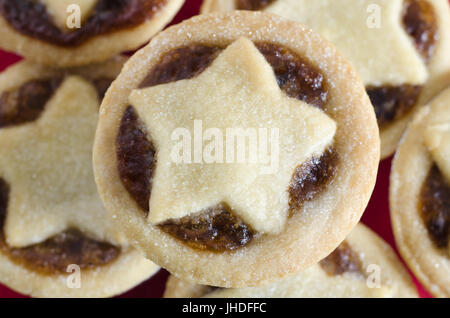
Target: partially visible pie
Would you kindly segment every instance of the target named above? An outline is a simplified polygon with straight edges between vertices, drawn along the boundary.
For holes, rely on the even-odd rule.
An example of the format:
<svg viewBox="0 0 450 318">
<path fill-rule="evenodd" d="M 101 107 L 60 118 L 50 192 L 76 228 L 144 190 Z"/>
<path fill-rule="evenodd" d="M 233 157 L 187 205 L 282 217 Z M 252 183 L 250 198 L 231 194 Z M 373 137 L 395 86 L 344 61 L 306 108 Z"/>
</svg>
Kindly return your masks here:
<svg viewBox="0 0 450 318">
<path fill-rule="evenodd" d="M 58 66 L 74 66 L 105 61 L 121 52 L 137 49 L 168 24 L 183 4 L 185 0 L 0 0 L 0 48 L 17 53 L 34 62 Z"/>
<path fill-rule="evenodd" d="M 444 91 L 416 115 L 401 143 L 394 160 L 392 168 L 390 191 L 391 218 L 394 229 L 395 238 L 401 254 L 419 280 L 425 285 L 432 294 L 441 297 L 450 297 L 450 88 Z"/>
<path fill-rule="evenodd" d="M 259 10 L 276 14 L 302 23 L 320 33 L 337 47 L 359 72 L 376 112 L 381 134 L 381 157 L 385 158 L 393 154 L 400 139 L 415 109 L 427 103 L 432 97 L 449 84 L 450 66 L 450 8 L 448 0 L 312 0 L 205 0 L 201 12 L 222 12 L 234 10 Z"/>
<path fill-rule="evenodd" d="M 339 53 L 318 35 L 297 24 L 273 15 L 256 12 L 237 12 L 198 16 L 162 32 L 129 60 L 103 101 L 94 149 L 94 169 L 99 192 L 109 212 L 125 231 L 126 235 L 146 253 L 147 257 L 181 278 L 204 284 L 225 287 L 255 286 L 284 277 L 314 264 L 335 249 L 357 223 L 366 206 L 374 185 L 379 159 L 379 136 L 374 112 L 363 86 L 353 69 Z"/>
<path fill-rule="evenodd" d="M 28 62 L 21 62 L 11 67 L 0 75 L 0 175 L 0 282 L 21 293 L 37 297 L 101 297 L 115 295 L 126 291 L 150 276 L 159 268 L 143 257 L 141 253 L 130 246 L 124 236 L 115 227 L 105 210 L 97 192 L 92 169 L 92 148 L 101 98 L 123 65 L 125 58 L 116 58 L 103 64 L 74 69 L 51 69 Z"/>
<path fill-rule="evenodd" d="M 170 276 L 166 286 L 164 297 L 169 298 L 195 298 L 202 297 L 225 298 L 311 298 L 315 297 L 326 298 L 395 297 L 417 297 L 417 292 L 411 278 L 389 245 L 364 225 L 358 224 L 355 228 L 341 245 L 327 257 L 319 263 L 299 273 L 279 281 L 260 287 L 251 287 L 239 289 L 221 289 L 182 281 L 174 276 Z"/>
</svg>

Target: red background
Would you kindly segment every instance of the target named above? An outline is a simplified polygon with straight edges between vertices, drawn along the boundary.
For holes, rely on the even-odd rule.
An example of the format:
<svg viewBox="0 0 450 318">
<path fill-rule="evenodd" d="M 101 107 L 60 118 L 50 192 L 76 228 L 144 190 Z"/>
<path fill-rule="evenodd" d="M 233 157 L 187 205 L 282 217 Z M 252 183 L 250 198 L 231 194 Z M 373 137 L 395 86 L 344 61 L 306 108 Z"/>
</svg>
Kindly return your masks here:
<svg viewBox="0 0 450 318">
<path fill-rule="evenodd" d="M 381 162 L 376 186 L 369 204 L 363 216 L 362 221 L 376 232 L 383 238 L 398 252 L 396 248 L 390 222 L 389 212 L 388 197 L 389 177 L 391 165 L 391 159 Z M 165 284 L 168 274 L 165 270 L 160 270 L 155 276 L 119 297 L 161 297 L 163 293 Z M 187 0 L 184 6 L 172 23 L 177 23 L 198 13 L 199 8 L 202 0 Z M 6 53 L 0 50 L 0 71 L 21 59 L 13 54 Z M 0 298 L 25 297 L 0 284 Z M 416 284 L 421 297 L 431 297 L 419 283 L 416 279 L 412 276 Z"/>
</svg>

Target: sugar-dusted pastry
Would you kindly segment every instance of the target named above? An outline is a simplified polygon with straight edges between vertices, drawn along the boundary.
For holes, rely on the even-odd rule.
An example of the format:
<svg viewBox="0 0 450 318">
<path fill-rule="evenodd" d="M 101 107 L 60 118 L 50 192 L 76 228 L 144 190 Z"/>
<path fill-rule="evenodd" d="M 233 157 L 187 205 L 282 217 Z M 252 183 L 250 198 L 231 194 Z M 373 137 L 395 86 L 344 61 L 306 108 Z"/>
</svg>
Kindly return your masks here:
<svg viewBox="0 0 450 318">
<path fill-rule="evenodd" d="M 130 246 L 124 236 L 115 227 L 103 206 L 96 189 L 92 168 L 92 148 L 100 103 L 105 91 L 122 67 L 124 58 L 117 58 L 104 64 L 64 70 L 51 69 L 28 62 L 21 62 L 11 67 L 0 75 L 0 179 L 0 282 L 21 293 L 37 297 L 99 297 L 110 296 L 124 292 L 147 278 L 157 270 L 157 266 L 144 258 L 140 252 Z"/>
<path fill-rule="evenodd" d="M 162 29 L 172 19 L 184 2 L 184 0 L 0 0 L 0 48 L 17 53 L 34 62 L 58 66 L 74 66 L 103 61 L 121 52 L 136 49 L 147 42 L 151 37 Z"/>
<path fill-rule="evenodd" d="M 415 109 L 425 104 L 444 87 L 450 84 L 450 80 L 444 78 L 450 74 L 450 7 L 447 0 L 313 0 L 205 0 L 201 12 L 229 11 L 234 9 L 247 10 L 260 10 L 276 14 L 302 23 L 320 33 L 337 47 L 359 72 L 376 112 L 381 134 L 381 157 L 385 158 L 393 154 L 400 139 Z"/>
<path fill-rule="evenodd" d="M 224 289 L 211 287 L 183 281 L 174 276 L 170 276 L 166 286 L 164 297 L 169 298 L 194 298 L 203 297 L 226 298 L 320 298 L 391 297 L 417 297 L 417 292 L 411 278 L 391 248 L 379 237 L 364 225 L 358 224 L 355 228 L 341 245 L 327 257 L 319 263 L 299 273 L 279 281 L 260 287 L 251 287 L 239 289 Z"/>
<path fill-rule="evenodd" d="M 403 257 L 416 276 L 428 289 L 433 294 L 440 297 L 450 297 L 450 87 L 437 97 L 416 115 L 401 143 L 394 160 L 391 176 L 390 195 L 391 217 L 398 247 Z"/>
<path fill-rule="evenodd" d="M 299 25 L 273 15 L 250 12 L 197 16 L 163 32 L 130 59 L 104 99 L 94 146 L 94 169 L 99 192 L 108 210 L 129 237 L 154 261 L 179 277 L 207 285 L 226 287 L 252 286 L 275 280 L 314 264 L 334 250 L 357 223 L 367 203 L 374 185 L 379 157 L 379 139 L 375 116 L 363 86 L 350 65 L 322 38 Z"/>
</svg>

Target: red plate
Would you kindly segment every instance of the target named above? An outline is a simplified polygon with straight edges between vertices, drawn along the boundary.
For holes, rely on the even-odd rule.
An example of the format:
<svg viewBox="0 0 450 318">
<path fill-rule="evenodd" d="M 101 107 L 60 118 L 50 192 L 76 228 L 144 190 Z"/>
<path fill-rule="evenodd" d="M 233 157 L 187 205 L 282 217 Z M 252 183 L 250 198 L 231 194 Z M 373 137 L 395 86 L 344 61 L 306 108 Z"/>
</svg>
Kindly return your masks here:
<svg viewBox="0 0 450 318">
<path fill-rule="evenodd" d="M 362 221 L 376 232 L 390 244 L 398 254 L 395 244 L 389 216 L 388 193 L 390 169 L 391 167 L 391 159 L 381 162 L 376 186 L 369 204 L 363 216 Z M 140 285 L 119 297 L 161 297 L 163 293 L 165 284 L 168 274 L 165 270 L 161 270 L 158 274 Z M 177 23 L 198 13 L 202 0 L 188 0 L 180 12 L 172 23 Z M 17 56 L 4 52 L 0 50 L 0 72 L 9 66 L 21 59 Z M 26 297 L 19 294 L 4 286 L 0 285 L 0 298 Z M 421 297 L 431 297 L 429 293 L 419 284 L 412 274 L 411 274 L 416 284 Z"/>
</svg>

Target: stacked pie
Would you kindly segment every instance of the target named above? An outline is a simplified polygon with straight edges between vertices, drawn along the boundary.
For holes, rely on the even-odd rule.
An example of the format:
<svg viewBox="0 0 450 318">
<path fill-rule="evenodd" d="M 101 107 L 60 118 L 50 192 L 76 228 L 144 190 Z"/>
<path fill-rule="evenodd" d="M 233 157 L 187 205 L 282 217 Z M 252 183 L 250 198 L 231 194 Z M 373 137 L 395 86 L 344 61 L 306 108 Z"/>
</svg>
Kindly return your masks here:
<svg viewBox="0 0 450 318">
<path fill-rule="evenodd" d="M 20 54 L 32 61 L 53 66 L 75 66 L 104 61 L 122 52 L 137 49 L 170 22 L 185 0 L 0 0 L 0 48 Z"/>
<path fill-rule="evenodd" d="M 180 278 L 206 285 L 229 288 L 257 286 L 288 276 L 315 264 L 336 249 L 358 222 L 367 204 L 375 182 L 379 158 L 379 135 L 375 115 L 363 85 L 351 65 L 323 38 L 298 24 L 273 15 L 245 11 L 228 14 L 201 15 L 165 30 L 129 60 L 103 100 L 94 148 L 94 169 L 99 192 L 107 209 L 129 238 L 133 239 L 148 258 Z M 252 128 L 266 131 L 268 160 L 238 160 L 238 147 L 229 149 L 224 137 L 231 128 L 242 129 L 247 137 L 252 135 Z M 204 149 L 193 146 L 199 130 L 204 131 Z M 228 161 L 229 151 L 233 151 L 234 160 Z"/>
<path fill-rule="evenodd" d="M 356 68 L 359 73 L 374 107 L 380 129 L 381 141 L 381 158 L 387 158 L 393 154 L 402 135 L 415 110 L 426 103 L 450 82 L 443 79 L 448 73 L 450 66 L 450 12 L 448 0 L 333 0 L 205 0 L 201 12 L 225 12 L 233 10 L 255 10 L 273 13 L 292 20 L 300 22 L 318 32 L 335 45 Z"/>
<path fill-rule="evenodd" d="M 131 288 L 152 275 L 159 268 L 128 244 L 128 240 L 116 228 L 104 208 L 96 189 L 92 166 L 92 147 L 99 114 L 100 102 L 106 90 L 123 65 L 125 58 L 117 58 L 101 64 L 71 69 L 58 69 L 42 66 L 26 61 L 16 64 L 0 75 L 0 201 L 0 281 L 21 293 L 41 297 L 104 297 L 118 294 Z"/>
<path fill-rule="evenodd" d="M 450 297 L 450 181 L 450 88 L 443 92 L 417 114 L 402 141 L 397 152 L 393 165 L 390 190 L 391 215 L 395 236 L 399 250 L 413 272 L 433 295 L 441 297 Z"/>
</svg>

